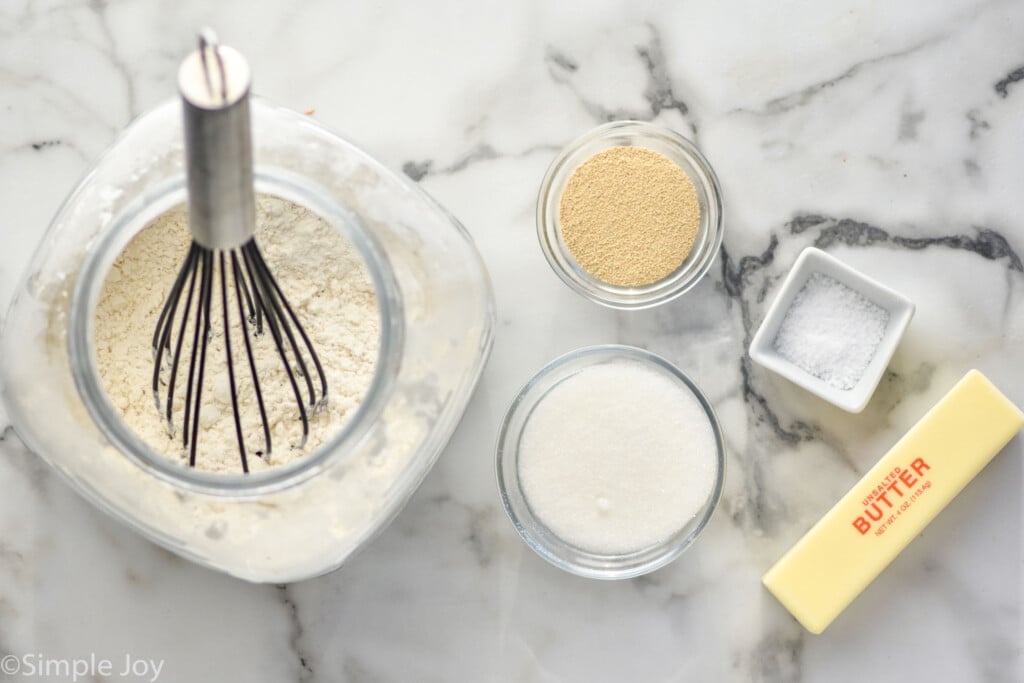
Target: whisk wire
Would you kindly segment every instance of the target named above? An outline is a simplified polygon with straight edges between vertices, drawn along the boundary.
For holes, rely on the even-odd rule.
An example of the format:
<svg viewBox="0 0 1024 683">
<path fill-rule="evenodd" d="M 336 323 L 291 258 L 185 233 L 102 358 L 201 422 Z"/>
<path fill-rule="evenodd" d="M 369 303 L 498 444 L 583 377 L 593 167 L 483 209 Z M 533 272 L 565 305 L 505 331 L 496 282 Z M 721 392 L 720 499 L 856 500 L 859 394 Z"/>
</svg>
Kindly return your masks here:
<svg viewBox="0 0 1024 683">
<path fill-rule="evenodd" d="M 264 316 L 287 376 L 298 407 L 303 430 L 302 439 L 298 445 L 299 449 L 305 446 L 309 432 L 309 420 L 299 387 L 285 348 L 280 323 L 287 322 L 281 316 L 272 289 L 264 279 L 252 256 L 254 251 L 258 254 L 255 243 L 251 241 L 242 247 L 242 259 L 249 276 L 255 301 L 258 308 L 262 308 Z M 292 347 L 298 357 L 298 350 L 293 341 Z M 289 330 L 288 336 L 293 339 Z M 283 328 L 288 329 L 286 323 Z"/>
<path fill-rule="evenodd" d="M 311 409 L 316 407 L 317 400 L 310 373 L 300 351 L 288 317 L 285 315 L 291 310 L 258 249 L 252 248 L 249 252 L 257 271 L 261 276 L 261 282 L 266 290 L 266 297 L 271 303 L 280 327 L 285 333 L 299 370 L 299 374 L 303 377 L 309 396 L 309 405 Z M 294 314 L 290 321 L 295 322 Z"/>
<path fill-rule="evenodd" d="M 182 288 L 191 270 L 196 251 L 194 247 L 190 251 L 177 276 L 167 300 L 162 308 L 154 334 L 152 344 L 154 359 L 154 367 L 152 381 L 152 390 L 158 413 L 161 409 L 159 398 L 159 385 L 164 353 L 165 349 L 169 350 L 171 331 Z"/>
<path fill-rule="evenodd" d="M 242 320 L 246 320 L 251 324 L 255 325 L 258 333 L 262 333 L 262 318 L 254 305 L 252 297 L 244 276 L 239 278 L 240 270 L 238 265 L 236 249 L 231 251 L 232 264 L 232 268 L 236 290 L 239 290 L 239 296 L 243 296 L 245 301 L 245 306 L 248 312 L 247 316 L 240 307 L 239 312 Z M 239 301 L 240 306 L 243 302 Z"/>
<path fill-rule="evenodd" d="M 206 249 L 202 249 L 202 265 L 201 294 L 200 305 L 197 306 L 197 316 L 194 334 L 198 335 L 199 347 L 198 371 L 194 391 L 194 403 L 189 403 L 192 396 L 192 369 L 197 359 L 193 352 L 190 362 L 190 387 L 186 394 L 185 414 L 184 445 L 189 447 L 189 465 L 195 467 L 196 454 L 200 422 L 199 417 L 208 344 L 211 331 L 210 314 L 212 290 L 213 251 Z M 192 425 L 191 440 L 188 435 L 188 423 L 190 408 L 192 412 Z"/>
<path fill-rule="evenodd" d="M 306 332 L 283 293 L 258 249 L 254 245 L 253 252 L 261 269 L 272 286 L 276 296 L 287 313 L 302 339 L 308 353 L 313 362 L 319 378 L 321 387 L 321 394 L 318 400 L 315 395 L 306 365 L 297 349 L 293 338 L 289 335 L 303 375 L 307 380 L 307 386 L 310 396 L 310 405 L 314 410 L 327 399 L 327 386 L 326 377 L 322 365 Z"/>
<path fill-rule="evenodd" d="M 180 298 L 180 292 L 191 270 L 191 261 L 195 255 L 195 249 L 191 248 L 177 275 L 169 295 L 163 306 L 153 335 L 152 346 L 154 354 L 161 353 L 167 342 L 169 335 L 164 333 L 164 325 L 165 321 L 173 320 L 176 307 Z M 155 372 L 154 381 L 158 378 Z M 158 357 L 157 368 L 160 364 Z M 154 384 L 154 391 L 157 385 Z"/>
<path fill-rule="evenodd" d="M 209 65 L 207 61 L 207 53 L 208 49 L 213 52 L 217 64 L 218 70 L 220 89 L 219 95 L 222 101 L 227 100 L 227 78 L 223 58 L 219 49 L 219 41 L 215 33 L 209 28 L 205 28 L 199 32 L 199 53 L 206 86 L 210 96 L 215 95 Z"/>
<path fill-rule="evenodd" d="M 239 388 L 240 373 L 236 372 L 237 344 L 232 345 L 229 286 L 233 288 L 248 372 L 256 401 L 265 448 L 256 455 L 270 456 L 273 441 L 252 340 L 268 329 L 297 408 L 303 435 L 295 447 L 304 448 L 310 432 L 310 416 L 324 404 L 328 395 L 324 370 L 310 338 L 252 238 L 237 249 L 212 250 L 193 242 L 161 310 L 153 336 L 154 363 L 152 388 L 157 409 L 164 415 L 172 439 L 176 436 L 175 413 L 181 411 L 181 446 L 187 450 L 189 465 L 195 467 L 201 429 L 200 418 L 208 350 L 212 332 L 212 315 L 215 281 L 219 276 L 221 314 L 231 408 L 242 471 L 249 472 L 249 449 L 246 445 Z M 174 404 L 180 376 L 185 386 L 184 400 Z M 305 398 L 297 375 L 303 376 L 308 403 Z M 316 369 L 318 382 L 314 383 L 311 367 Z M 165 385 L 166 401 L 160 401 Z"/>
<path fill-rule="evenodd" d="M 166 413 L 166 419 L 171 437 L 175 435 L 172 413 L 173 407 L 174 393 L 181 356 L 181 352 L 195 288 L 200 248 L 193 243 L 187 263 L 191 271 L 188 291 L 180 323 L 178 336 L 174 348 L 168 382 Z M 166 332 L 168 346 L 170 342 L 169 337 L 173 321 L 170 317 L 167 322 L 168 328 Z M 173 308 L 177 307 L 176 301 Z M 158 365 L 155 371 L 159 371 Z"/>
<path fill-rule="evenodd" d="M 230 335 L 230 322 L 227 292 L 227 272 L 225 264 L 225 255 L 222 250 L 218 255 L 220 268 L 220 283 L 225 352 L 230 392 L 236 437 L 240 455 L 243 473 L 248 473 L 248 464 L 238 403 L 237 389 L 235 381 Z M 245 329 L 245 322 L 243 317 L 242 322 L 242 328 Z"/>
<path fill-rule="evenodd" d="M 199 347 L 202 324 L 202 293 L 201 274 L 203 261 L 201 251 L 200 256 L 197 260 L 196 269 L 193 277 L 200 282 L 198 297 L 195 309 L 195 319 L 192 331 L 192 353 L 189 354 L 187 380 L 185 386 L 185 392 L 182 443 L 184 447 L 188 446 L 191 433 L 191 408 L 196 366 L 198 359 L 197 351 Z M 185 336 L 185 327 L 187 323 L 187 317 L 191 303 L 191 295 L 186 304 L 186 315 L 182 320 L 182 332 L 181 337 Z M 168 412 L 172 411 L 173 403 L 168 402 Z M 179 346 L 183 340 L 179 338 Z M 190 296 L 193 292 L 190 287 Z"/>
<path fill-rule="evenodd" d="M 270 456 L 272 449 L 271 436 L 264 403 L 250 341 L 248 327 L 245 323 L 246 319 L 243 310 L 242 292 L 244 291 L 250 313 L 250 322 L 254 322 L 255 317 L 252 300 L 238 261 L 237 251 L 232 250 L 231 255 L 232 269 L 239 315 L 242 322 L 241 326 L 245 348 L 264 435 L 265 447 L 264 451 L 266 456 Z M 240 442 L 242 437 L 239 435 Z"/>
</svg>

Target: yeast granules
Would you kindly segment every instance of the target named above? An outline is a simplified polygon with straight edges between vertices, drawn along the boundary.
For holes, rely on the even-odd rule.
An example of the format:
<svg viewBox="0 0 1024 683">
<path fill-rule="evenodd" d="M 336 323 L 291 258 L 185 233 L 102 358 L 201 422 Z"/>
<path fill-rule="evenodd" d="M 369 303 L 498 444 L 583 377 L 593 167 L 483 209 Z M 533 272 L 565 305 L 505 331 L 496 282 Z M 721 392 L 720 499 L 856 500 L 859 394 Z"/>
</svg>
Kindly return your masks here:
<svg viewBox="0 0 1024 683">
<path fill-rule="evenodd" d="M 608 284 L 625 287 L 643 287 L 665 279 L 682 265 L 692 250 L 699 231 L 701 212 L 694 183 L 682 169 L 663 154 L 643 147 L 619 146 L 595 154 L 577 168 L 566 185 L 560 201 L 559 216 L 562 239 L 576 263 L 592 276 Z"/>
</svg>

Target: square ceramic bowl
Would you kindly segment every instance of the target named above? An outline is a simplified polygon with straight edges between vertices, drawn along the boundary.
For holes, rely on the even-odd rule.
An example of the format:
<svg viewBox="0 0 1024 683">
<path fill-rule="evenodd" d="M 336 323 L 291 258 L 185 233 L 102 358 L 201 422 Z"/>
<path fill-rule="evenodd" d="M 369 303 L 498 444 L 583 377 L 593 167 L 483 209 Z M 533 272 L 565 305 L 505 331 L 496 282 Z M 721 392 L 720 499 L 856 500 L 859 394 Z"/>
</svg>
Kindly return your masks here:
<svg viewBox="0 0 1024 683">
<path fill-rule="evenodd" d="M 874 392 L 899 342 L 915 311 L 915 306 L 910 300 L 819 249 L 807 248 L 801 253 L 768 311 L 750 346 L 749 353 L 752 360 L 842 409 L 852 413 L 861 412 Z M 852 289 L 888 312 L 889 318 L 881 340 L 865 370 L 855 385 L 848 389 L 841 389 L 803 369 L 783 356 L 775 347 L 775 341 L 781 326 L 794 300 L 810 277 L 817 273 L 830 277 Z"/>
</svg>

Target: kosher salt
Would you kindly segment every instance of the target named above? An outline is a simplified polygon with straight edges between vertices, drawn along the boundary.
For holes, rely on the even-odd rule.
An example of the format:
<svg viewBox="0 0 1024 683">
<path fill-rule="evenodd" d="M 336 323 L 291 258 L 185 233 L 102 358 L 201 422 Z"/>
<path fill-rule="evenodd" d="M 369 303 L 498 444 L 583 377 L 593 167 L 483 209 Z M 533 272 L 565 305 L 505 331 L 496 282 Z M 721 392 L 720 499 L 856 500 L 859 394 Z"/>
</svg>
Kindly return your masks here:
<svg viewBox="0 0 1024 683">
<path fill-rule="evenodd" d="M 808 279 L 791 303 L 773 343 L 775 350 L 784 358 L 803 370 L 840 390 L 849 390 L 857 385 L 878 349 L 889 321 L 888 311 L 848 286 L 825 274 L 815 272 Z"/>
</svg>

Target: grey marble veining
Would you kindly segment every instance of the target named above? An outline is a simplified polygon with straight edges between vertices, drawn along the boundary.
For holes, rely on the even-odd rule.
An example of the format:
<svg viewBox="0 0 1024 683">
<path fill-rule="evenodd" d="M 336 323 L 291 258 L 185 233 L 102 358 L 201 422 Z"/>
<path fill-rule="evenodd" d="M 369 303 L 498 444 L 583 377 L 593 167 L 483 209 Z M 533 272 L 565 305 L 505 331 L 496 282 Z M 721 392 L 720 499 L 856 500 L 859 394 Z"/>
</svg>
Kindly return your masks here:
<svg viewBox="0 0 1024 683">
<path fill-rule="evenodd" d="M 493 356 L 460 428 L 420 491 L 387 531 L 337 573 L 290 586 L 251 586 L 193 566 L 135 536 L 82 501 L 25 449 L 0 411 L 0 654 L 164 659 L 161 681 L 652 681 L 1024 681 L 1022 442 L 1018 437 L 822 636 L 808 636 L 760 586 L 760 576 L 967 368 L 979 367 L 1019 404 L 1024 404 L 1024 233 L 1019 205 L 1024 179 L 1020 121 L 1024 120 L 1024 5 L 1013 1 L 756 3 L 752 2 L 436 2 L 154 2 L 146 0 L 5 0 L 0 7 L 0 306 L 5 308 L 28 257 L 61 199 L 130 119 L 173 94 L 175 65 L 205 22 L 252 59 L 258 93 L 330 124 L 423 186 L 472 231 L 493 276 L 500 318 Z M 608 584 L 577 579 L 546 565 L 521 543 L 500 509 L 493 476 L 493 444 L 502 413 L 518 387 L 548 359 L 578 346 L 609 342 L 643 345 L 679 364 L 704 387 L 722 421 L 729 449 L 726 494 L 702 540 L 669 568 L 635 580 Z M 725 195 L 725 243 L 709 275 L 684 298 L 649 312 L 623 313 L 600 309 L 575 296 L 551 273 L 536 242 L 532 215 L 540 178 L 558 148 L 599 122 L 624 117 L 658 121 L 696 140 L 717 170 Z M 861 415 L 845 414 L 752 364 L 744 351 L 791 264 L 807 245 L 823 248 L 916 301 L 917 313 L 873 400 Z"/>
</svg>

